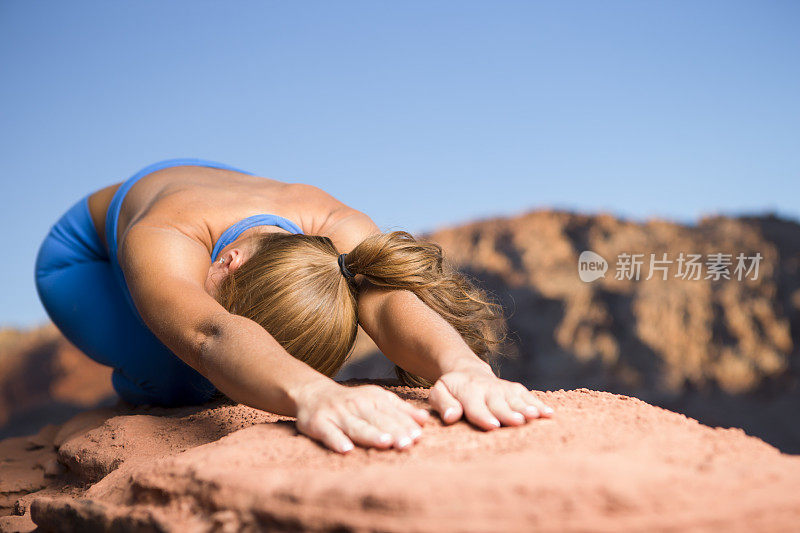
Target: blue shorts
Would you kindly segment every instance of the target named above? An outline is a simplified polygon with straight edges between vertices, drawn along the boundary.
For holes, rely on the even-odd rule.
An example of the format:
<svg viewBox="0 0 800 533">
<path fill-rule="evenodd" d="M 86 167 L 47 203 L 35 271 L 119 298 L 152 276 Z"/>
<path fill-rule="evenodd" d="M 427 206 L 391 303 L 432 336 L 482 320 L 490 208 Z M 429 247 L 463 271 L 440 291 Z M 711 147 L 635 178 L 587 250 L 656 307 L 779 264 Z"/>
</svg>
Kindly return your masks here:
<svg viewBox="0 0 800 533">
<path fill-rule="evenodd" d="M 74 204 L 52 227 L 38 250 L 35 265 L 35 282 L 39 297 L 50 318 L 67 339 L 88 356 L 101 364 L 114 368 L 112 379 L 113 387 L 122 399 L 134 404 L 149 404 L 169 406 L 199 404 L 209 400 L 217 393 L 213 384 L 170 351 L 143 323 L 126 300 L 126 287 L 121 286 L 122 281 L 114 274 L 109 257 L 95 229 L 89 212 L 87 195 Z"/>
</svg>

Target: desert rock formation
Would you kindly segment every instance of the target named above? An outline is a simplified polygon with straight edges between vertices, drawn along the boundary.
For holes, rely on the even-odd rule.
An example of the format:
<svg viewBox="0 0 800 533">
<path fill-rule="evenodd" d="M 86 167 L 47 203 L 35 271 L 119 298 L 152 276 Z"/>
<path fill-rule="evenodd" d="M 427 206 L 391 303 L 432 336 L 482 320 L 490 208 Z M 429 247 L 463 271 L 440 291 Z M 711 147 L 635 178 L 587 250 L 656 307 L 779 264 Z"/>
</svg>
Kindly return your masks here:
<svg viewBox="0 0 800 533">
<path fill-rule="evenodd" d="M 722 531 L 790 531 L 800 518 L 800 458 L 787 455 L 737 429 L 712 429 L 678 414 L 655 407 L 633 398 L 583 389 L 539 393 L 556 411 L 554 418 L 531 421 L 524 426 L 483 432 L 462 421 L 446 428 L 435 419 L 427 424 L 420 442 L 407 451 L 354 450 L 343 457 L 296 433 L 291 420 L 226 402 L 193 409 L 116 411 L 108 410 L 85 414 L 59 428 L 50 425 L 37 436 L 3 440 L 0 450 L 7 459 L 0 466 L 0 490 L 15 514 L 0 519 L 0 526 L 7 531 L 28 531 L 37 525 L 48 531 L 236 531 L 241 530 L 376 531 L 629 531 L 658 530 Z M 420 406 L 426 406 L 426 390 L 396 387 L 392 390 Z"/>
</svg>

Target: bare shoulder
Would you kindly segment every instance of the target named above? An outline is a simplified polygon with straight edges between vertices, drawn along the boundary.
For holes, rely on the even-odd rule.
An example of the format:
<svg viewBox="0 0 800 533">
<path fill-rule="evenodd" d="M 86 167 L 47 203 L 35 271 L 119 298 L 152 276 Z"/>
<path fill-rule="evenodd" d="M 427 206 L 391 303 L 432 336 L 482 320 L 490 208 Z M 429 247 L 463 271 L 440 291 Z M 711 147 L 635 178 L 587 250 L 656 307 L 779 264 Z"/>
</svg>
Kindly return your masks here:
<svg viewBox="0 0 800 533">
<path fill-rule="evenodd" d="M 156 224 L 143 221 L 134 225 L 127 231 L 123 244 L 120 249 L 120 265 L 126 275 L 134 276 L 144 273 L 152 274 L 157 271 L 170 277 L 183 277 L 188 280 L 192 280 L 202 286 L 210 261 L 210 257 L 207 247 L 190 235 L 178 228 L 163 224 Z"/>
<path fill-rule="evenodd" d="M 287 184 L 286 195 L 301 204 L 305 213 L 310 216 L 310 222 L 307 227 L 311 228 L 311 233 L 331 238 L 338 249 L 342 251 L 349 251 L 368 235 L 380 232 L 376 224 L 367 214 L 344 203 L 326 191 L 316 186 L 302 183 Z"/>
<path fill-rule="evenodd" d="M 314 185 L 303 183 L 287 183 L 282 186 L 282 195 L 286 200 L 298 203 L 302 205 L 308 210 L 326 213 L 347 208 L 348 206 L 326 191 Z"/>
<path fill-rule="evenodd" d="M 208 327 L 216 318 L 227 314 L 227 310 L 206 291 L 206 281 L 210 263 L 208 250 L 193 238 L 174 228 L 138 223 L 130 230 L 125 240 L 125 247 L 121 250 L 120 264 L 135 305 L 145 323 L 161 341 L 186 362 L 196 369 L 200 342 Z"/>
</svg>

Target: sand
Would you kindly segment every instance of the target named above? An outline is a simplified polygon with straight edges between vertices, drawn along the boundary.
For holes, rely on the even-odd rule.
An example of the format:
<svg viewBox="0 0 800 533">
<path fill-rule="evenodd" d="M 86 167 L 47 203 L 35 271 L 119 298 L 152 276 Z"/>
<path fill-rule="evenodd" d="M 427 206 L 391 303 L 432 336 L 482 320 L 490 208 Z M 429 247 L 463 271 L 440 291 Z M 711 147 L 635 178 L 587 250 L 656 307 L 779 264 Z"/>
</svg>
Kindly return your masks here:
<svg viewBox="0 0 800 533">
<path fill-rule="evenodd" d="M 0 519 L 3 531 L 25 531 L 37 526 L 65 531 L 116 530 L 186 531 L 285 530 L 330 531 L 704 531 L 795 531 L 800 517 L 800 460 L 736 429 L 713 429 L 686 417 L 630 397 L 581 389 L 538 393 L 556 412 L 552 419 L 535 420 L 521 427 L 482 432 L 463 422 L 443 427 L 435 416 L 425 427 L 422 439 L 408 451 L 356 449 L 346 455 L 334 454 L 297 432 L 291 419 L 228 403 L 218 403 L 191 409 L 109 409 L 87 412 L 62 426 L 48 426 L 36 436 L 0 441 L 0 492 L 7 516 Z M 427 390 L 393 387 L 394 391 L 424 407 Z"/>
</svg>

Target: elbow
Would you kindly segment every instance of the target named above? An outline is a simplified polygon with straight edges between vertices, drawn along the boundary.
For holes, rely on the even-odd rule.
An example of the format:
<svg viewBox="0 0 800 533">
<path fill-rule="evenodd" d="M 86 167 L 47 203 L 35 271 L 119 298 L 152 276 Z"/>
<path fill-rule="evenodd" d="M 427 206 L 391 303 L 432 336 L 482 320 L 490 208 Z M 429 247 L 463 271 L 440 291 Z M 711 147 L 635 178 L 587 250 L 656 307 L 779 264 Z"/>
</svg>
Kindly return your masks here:
<svg viewBox="0 0 800 533">
<path fill-rule="evenodd" d="M 391 289 L 370 285 L 365 291 L 359 294 L 358 305 L 359 320 L 363 326 L 376 330 L 394 316 L 405 316 L 410 304 L 418 297 L 411 291 L 402 289 Z"/>
<path fill-rule="evenodd" d="M 212 316 L 208 318 L 199 324 L 195 332 L 192 352 L 194 361 L 193 366 L 206 377 L 208 369 L 213 366 L 212 362 L 219 352 L 218 348 L 222 342 L 230 314 L 225 313 Z"/>
</svg>

